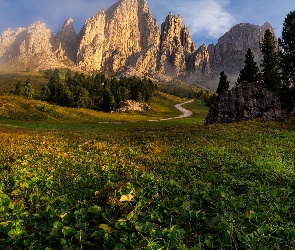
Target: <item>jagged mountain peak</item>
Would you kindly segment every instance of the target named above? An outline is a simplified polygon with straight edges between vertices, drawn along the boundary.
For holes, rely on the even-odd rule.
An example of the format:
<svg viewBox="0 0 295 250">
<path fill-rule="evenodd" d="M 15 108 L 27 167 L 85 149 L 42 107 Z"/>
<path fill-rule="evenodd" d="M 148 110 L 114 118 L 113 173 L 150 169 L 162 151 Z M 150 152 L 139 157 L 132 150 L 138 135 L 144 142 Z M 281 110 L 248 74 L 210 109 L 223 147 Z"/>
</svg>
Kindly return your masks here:
<svg viewBox="0 0 295 250">
<path fill-rule="evenodd" d="M 45 30 L 52 33 L 52 31 L 48 28 L 47 28 L 45 23 L 38 21 L 32 24 L 28 27 L 28 33 L 43 31 L 45 31 Z"/>
<path fill-rule="evenodd" d="M 87 71 L 96 70 L 107 71 L 125 74 L 133 74 L 140 75 L 149 74 L 157 79 L 166 81 L 176 77 L 191 83 L 206 86 L 205 82 L 214 81 L 216 85 L 212 89 L 216 87 L 218 81 L 215 81 L 221 71 L 231 75 L 234 79 L 243 66 L 246 49 L 251 48 L 258 61 L 260 52 L 259 45 L 266 29 L 274 31 L 269 23 L 265 23 L 261 26 L 244 23 L 235 25 L 219 39 L 217 44 L 201 45 L 198 49 L 192 40 L 188 27 L 184 25 L 181 14 L 175 16 L 170 12 L 160 27 L 152 14 L 146 0 L 119 0 L 106 10 L 102 9 L 92 17 L 87 19 L 78 35 L 75 31 L 72 18 L 67 19 L 55 36 L 44 23 L 38 22 L 31 25 L 27 30 L 23 28 L 16 31 L 8 29 L 0 37 L 0 65 L 7 64 L 11 61 L 22 63 L 24 68 L 32 64 L 34 69 L 53 67 L 73 67 Z"/>
<path fill-rule="evenodd" d="M 59 31 L 64 30 L 74 30 L 74 21 L 71 17 L 67 19 L 62 26 Z"/>
<path fill-rule="evenodd" d="M 93 17 L 87 20 L 81 30 L 80 35 L 81 40 L 78 51 L 77 62 L 80 67 L 94 69 L 112 71 L 122 71 L 135 68 L 140 72 L 147 69 L 144 65 L 144 69 L 140 69 L 145 62 L 146 54 L 153 48 L 157 48 L 159 41 L 159 32 L 157 24 L 149 9 L 145 0 L 121 0 L 114 4 L 105 11 L 100 11 Z M 157 51 L 154 51 L 154 58 Z"/>
</svg>

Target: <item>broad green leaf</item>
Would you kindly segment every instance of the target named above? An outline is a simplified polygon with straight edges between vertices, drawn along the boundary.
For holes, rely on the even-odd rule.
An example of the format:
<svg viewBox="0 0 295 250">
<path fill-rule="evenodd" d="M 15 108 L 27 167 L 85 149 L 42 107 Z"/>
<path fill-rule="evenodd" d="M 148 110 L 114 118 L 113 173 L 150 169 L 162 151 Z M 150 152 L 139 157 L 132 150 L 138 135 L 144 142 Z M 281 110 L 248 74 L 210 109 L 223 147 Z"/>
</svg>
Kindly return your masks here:
<svg viewBox="0 0 295 250">
<path fill-rule="evenodd" d="M 96 231 L 90 236 L 93 237 L 101 237 L 102 236 L 102 232 L 101 234 L 102 231 Z"/>
<path fill-rule="evenodd" d="M 99 206 L 95 205 L 93 206 L 89 208 L 88 207 L 88 212 L 91 213 L 97 214 L 101 212 L 102 210 L 103 209 Z"/>
<path fill-rule="evenodd" d="M 156 242 L 152 242 L 148 244 L 146 250 L 157 250 L 161 249 L 160 244 L 159 246 Z"/>
<path fill-rule="evenodd" d="M 143 223 L 136 223 L 136 226 L 135 227 L 138 232 L 147 232 L 154 228 L 156 228 L 156 224 L 150 222 L 147 222 Z"/>
<path fill-rule="evenodd" d="M 62 232 L 64 235 L 64 237 L 73 235 L 75 232 L 75 230 L 71 227 L 63 227 Z"/>
<path fill-rule="evenodd" d="M 53 228 L 58 229 L 56 230 L 60 230 L 63 226 L 63 224 L 61 222 L 57 221 L 53 224 Z"/>
<path fill-rule="evenodd" d="M 11 238 L 14 238 L 22 235 L 25 231 L 23 228 L 17 227 L 16 228 L 9 231 L 8 234 Z"/>
<path fill-rule="evenodd" d="M 185 211 L 189 211 L 190 209 L 190 204 L 191 206 L 190 201 L 186 201 L 184 202 L 183 203 L 182 207 Z"/>
<path fill-rule="evenodd" d="M 110 234 L 115 231 L 116 230 L 114 230 L 106 224 L 100 224 L 99 227 L 101 229 L 105 231 L 105 232 Z"/>
<path fill-rule="evenodd" d="M 86 208 L 81 208 L 80 210 L 80 214 L 83 215 L 87 215 L 88 211 Z"/>
</svg>

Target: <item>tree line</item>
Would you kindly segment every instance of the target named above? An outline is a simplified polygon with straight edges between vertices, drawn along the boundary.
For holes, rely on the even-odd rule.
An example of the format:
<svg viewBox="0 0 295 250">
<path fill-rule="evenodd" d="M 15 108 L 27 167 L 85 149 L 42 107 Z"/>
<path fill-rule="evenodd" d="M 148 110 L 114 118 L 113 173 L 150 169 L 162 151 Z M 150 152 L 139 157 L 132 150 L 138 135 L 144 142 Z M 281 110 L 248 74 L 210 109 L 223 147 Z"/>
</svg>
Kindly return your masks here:
<svg viewBox="0 0 295 250">
<path fill-rule="evenodd" d="M 282 36 L 277 42 L 272 32 L 269 29 L 265 31 L 264 36 L 259 45 L 263 57 L 261 65 L 261 71 L 254 60 L 254 56 L 250 48 L 246 51 L 244 68 L 240 72 L 236 83 L 248 82 L 257 84 L 272 91 L 279 92 L 281 93 L 285 100 L 291 104 L 295 98 L 295 11 L 291 11 L 286 17 L 283 25 Z M 230 84 L 224 71 L 219 74 L 220 75 L 218 87 L 216 93 L 219 95 L 228 90 Z"/>
<path fill-rule="evenodd" d="M 73 72 L 69 70 L 65 73 L 65 79 L 61 81 L 59 69 L 50 70 L 45 70 L 44 77 L 48 78 L 48 83 L 43 86 L 41 95 L 43 100 L 62 106 L 84 108 L 90 108 L 99 110 L 110 111 L 114 109 L 120 102 L 127 100 L 132 100 L 140 102 L 146 102 L 150 100 L 154 93 L 155 89 L 155 84 L 150 79 L 144 78 L 142 79 L 138 77 L 122 77 L 118 79 L 114 77 L 108 77 L 103 73 L 99 73 L 92 75 L 86 75 L 83 73 Z"/>
</svg>

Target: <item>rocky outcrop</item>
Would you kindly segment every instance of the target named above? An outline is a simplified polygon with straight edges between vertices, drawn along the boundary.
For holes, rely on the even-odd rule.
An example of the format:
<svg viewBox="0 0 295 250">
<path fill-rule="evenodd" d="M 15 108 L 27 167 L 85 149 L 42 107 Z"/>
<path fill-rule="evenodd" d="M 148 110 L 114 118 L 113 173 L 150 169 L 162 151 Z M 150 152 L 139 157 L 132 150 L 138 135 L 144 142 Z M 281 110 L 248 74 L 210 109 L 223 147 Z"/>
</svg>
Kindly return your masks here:
<svg viewBox="0 0 295 250">
<path fill-rule="evenodd" d="M 137 111 L 141 112 L 145 110 L 149 110 L 150 108 L 150 106 L 146 103 L 142 103 L 131 100 L 127 100 L 125 101 L 120 103 L 118 109 L 117 107 L 116 112 L 122 112 Z"/>
<path fill-rule="evenodd" d="M 241 83 L 236 86 L 222 94 L 211 107 L 209 111 L 208 115 L 205 120 L 205 124 L 222 123 L 226 123 L 247 120 L 258 118 L 265 120 L 269 120 L 280 119 L 287 117 L 287 111 L 284 107 L 286 106 L 281 101 L 280 94 L 273 92 L 254 84 L 245 83 Z"/>
</svg>

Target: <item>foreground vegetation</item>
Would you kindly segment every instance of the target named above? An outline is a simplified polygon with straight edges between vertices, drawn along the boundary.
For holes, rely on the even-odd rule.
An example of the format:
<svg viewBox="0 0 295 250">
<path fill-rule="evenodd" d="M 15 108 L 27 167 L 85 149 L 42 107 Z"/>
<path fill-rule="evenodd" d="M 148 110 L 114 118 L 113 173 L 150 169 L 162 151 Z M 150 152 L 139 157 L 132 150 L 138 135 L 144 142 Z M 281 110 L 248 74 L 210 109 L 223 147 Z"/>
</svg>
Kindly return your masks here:
<svg viewBox="0 0 295 250">
<path fill-rule="evenodd" d="M 294 122 L 268 122 L 252 121 L 234 124 L 202 126 L 207 110 L 201 102 L 195 102 L 187 105 L 194 112 L 194 116 L 187 119 L 152 122 L 128 122 L 98 123 L 99 118 L 90 115 L 73 118 L 65 117 L 66 122 L 60 117 L 55 120 L 50 118 L 51 126 L 40 118 L 34 122 L 27 121 L 26 117 L 2 118 L 0 128 L 0 246 L 4 249 L 268 249 L 295 249 L 295 194 L 294 147 L 295 141 Z M 154 99 L 158 114 L 167 108 L 160 105 L 160 100 Z M 114 120 L 121 115 L 107 114 Z M 149 117 L 153 112 L 141 116 Z M 169 99 L 170 104 L 177 100 Z"/>
</svg>

